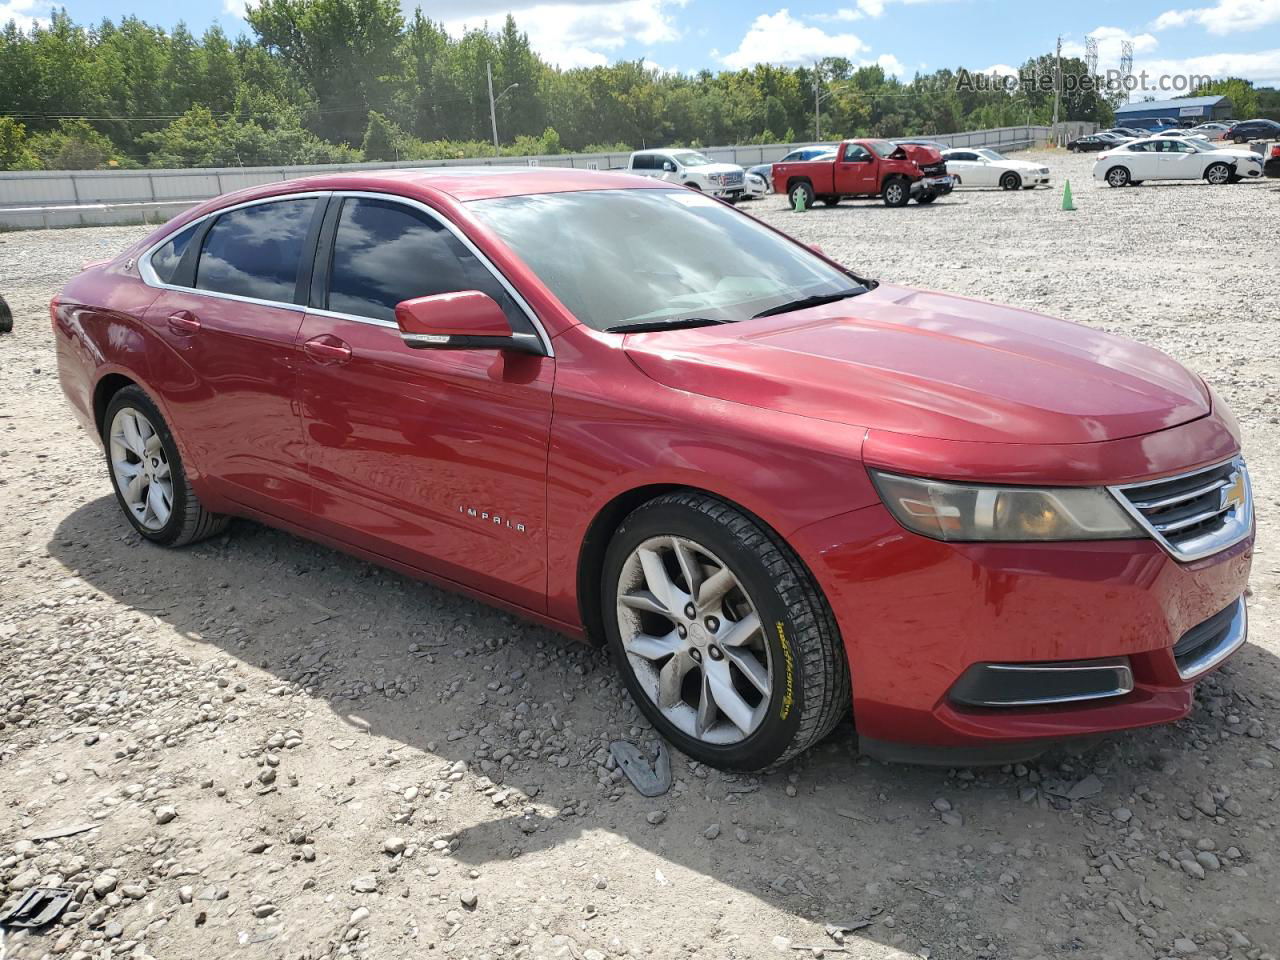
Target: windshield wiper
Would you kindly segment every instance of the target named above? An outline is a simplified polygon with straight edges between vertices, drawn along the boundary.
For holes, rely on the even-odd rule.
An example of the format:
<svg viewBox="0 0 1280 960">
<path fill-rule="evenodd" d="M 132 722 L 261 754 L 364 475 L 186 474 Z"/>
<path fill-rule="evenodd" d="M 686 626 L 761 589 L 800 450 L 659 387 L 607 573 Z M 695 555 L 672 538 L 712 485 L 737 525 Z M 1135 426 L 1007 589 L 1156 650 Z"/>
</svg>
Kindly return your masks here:
<svg viewBox="0 0 1280 960">
<path fill-rule="evenodd" d="M 624 333 L 649 332 L 666 330 L 685 329 L 726 323 L 731 321 L 697 317 L 683 317 L 639 322 L 631 324 L 624 323 L 605 328 L 603 332 Z"/>
<path fill-rule="evenodd" d="M 807 296 L 769 308 L 754 315 L 753 319 L 771 316 L 822 305 L 859 295 L 867 292 L 867 287 L 859 287 L 832 294 Z"/>
</svg>

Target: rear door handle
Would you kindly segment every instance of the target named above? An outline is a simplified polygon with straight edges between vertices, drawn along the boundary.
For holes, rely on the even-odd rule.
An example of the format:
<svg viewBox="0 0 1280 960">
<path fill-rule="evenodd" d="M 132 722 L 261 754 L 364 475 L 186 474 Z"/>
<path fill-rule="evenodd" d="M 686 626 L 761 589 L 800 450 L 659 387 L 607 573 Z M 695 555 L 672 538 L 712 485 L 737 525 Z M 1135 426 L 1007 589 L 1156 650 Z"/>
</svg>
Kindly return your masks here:
<svg viewBox="0 0 1280 960">
<path fill-rule="evenodd" d="M 313 359 L 321 363 L 343 363 L 351 360 L 352 352 L 350 346 L 344 341 L 327 333 L 306 341 L 303 346 L 305 352 Z"/>
<path fill-rule="evenodd" d="M 181 336 L 191 336 L 197 333 L 201 327 L 199 319 L 191 312 L 184 310 L 179 310 L 167 317 L 167 325 L 174 334 Z"/>
</svg>

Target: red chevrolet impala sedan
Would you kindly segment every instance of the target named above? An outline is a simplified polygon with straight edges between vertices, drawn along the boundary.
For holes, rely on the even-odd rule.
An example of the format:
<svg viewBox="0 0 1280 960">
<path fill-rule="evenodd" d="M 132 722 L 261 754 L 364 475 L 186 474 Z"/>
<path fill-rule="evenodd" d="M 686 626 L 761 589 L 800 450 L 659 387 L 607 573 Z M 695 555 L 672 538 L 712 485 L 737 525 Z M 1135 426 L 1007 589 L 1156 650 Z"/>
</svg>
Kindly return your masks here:
<svg viewBox="0 0 1280 960">
<path fill-rule="evenodd" d="M 329 175 L 250 189 L 198 205 L 112 261 L 88 267 L 51 303 L 62 385 L 82 423 L 106 450 L 106 466 L 124 515 L 144 539 L 175 547 L 221 531 L 230 516 L 251 517 L 506 607 L 567 633 L 606 641 L 634 698 L 660 732 L 692 757 L 725 768 L 764 769 L 807 749 L 851 711 L 865 752 L 884 757 L 958 763 L 1031 757 L 1054 740 L 1178 720 L 1191 709 L 1194 684 L 1246 641 L 1245 597 L 1255 522 L 1237 422 L 1204 381 L 1156 350 L 1035 313 L 867 280 L 724 203 L 659 181 L 575 170 L 446 169 Z"/>
</svg>

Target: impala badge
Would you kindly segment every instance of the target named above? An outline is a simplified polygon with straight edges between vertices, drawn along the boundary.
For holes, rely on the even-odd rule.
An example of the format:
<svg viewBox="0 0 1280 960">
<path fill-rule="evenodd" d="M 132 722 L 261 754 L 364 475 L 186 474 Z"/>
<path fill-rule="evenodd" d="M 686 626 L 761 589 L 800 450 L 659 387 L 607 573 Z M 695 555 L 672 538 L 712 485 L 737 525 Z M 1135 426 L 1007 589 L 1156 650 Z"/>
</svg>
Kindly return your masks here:
<svg viewBox="0 0 1280 960">
<path fill-rule="evenodd" d="M 514 521 L 507 517 L 494 513 L 460 505 L 459 512 L 467 517 L 521 534 L 527 533 L 525 523 Z"/>
</svg>

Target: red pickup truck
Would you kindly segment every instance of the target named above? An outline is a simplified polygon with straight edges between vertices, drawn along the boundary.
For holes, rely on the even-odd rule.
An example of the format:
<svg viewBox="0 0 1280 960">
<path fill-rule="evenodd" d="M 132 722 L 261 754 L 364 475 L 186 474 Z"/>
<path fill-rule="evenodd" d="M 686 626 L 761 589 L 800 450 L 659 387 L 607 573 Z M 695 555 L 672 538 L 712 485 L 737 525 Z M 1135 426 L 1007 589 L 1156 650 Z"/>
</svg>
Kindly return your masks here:
<svg viewBox="0 0 1280 960">
<path fill-rule="evenodd" d="M 775 191 L 786 193 L 792 206 L 802 195 L 806 208 L 818 200 L 831 207 L 846 197 L 881 197 L 887 206 L 903 206 L 913 197 L 918 203 L 927 204 L 954 187 L 953 178 L 946 174 L 946 166 L 939 151 L 932 147 L 920 145 L 898 145 L 880 138 L 842 141 L 834 159 L 773 164 L 772 179 Z"/>
</svg>

